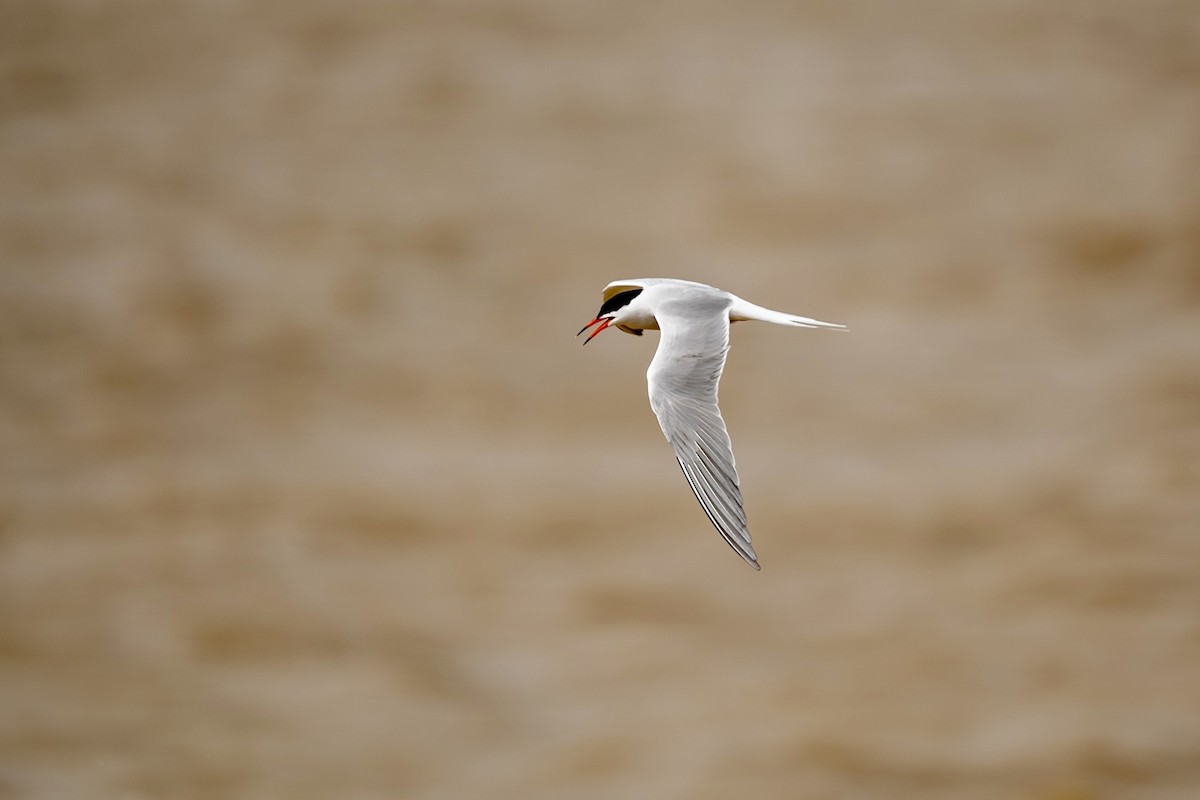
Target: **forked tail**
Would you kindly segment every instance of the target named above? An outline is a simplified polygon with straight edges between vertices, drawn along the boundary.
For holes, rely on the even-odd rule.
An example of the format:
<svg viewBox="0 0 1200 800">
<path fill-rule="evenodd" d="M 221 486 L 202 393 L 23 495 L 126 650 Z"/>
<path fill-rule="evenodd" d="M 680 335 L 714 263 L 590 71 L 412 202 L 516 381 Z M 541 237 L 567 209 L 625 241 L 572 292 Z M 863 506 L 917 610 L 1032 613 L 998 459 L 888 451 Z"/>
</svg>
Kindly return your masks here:
<svg viewBox="0 0 1200 800">
<path fill-rule="evenodd" d="M 765 308 L 736 297 L 729 313 L 731 321 L 746 321 L 751 320 L 768 322 L 776 324 L 810 328 L 819 328 L 839 330 L 846 330 L 846 326 L 838 324 L 785 313 Z"/>
</svg>

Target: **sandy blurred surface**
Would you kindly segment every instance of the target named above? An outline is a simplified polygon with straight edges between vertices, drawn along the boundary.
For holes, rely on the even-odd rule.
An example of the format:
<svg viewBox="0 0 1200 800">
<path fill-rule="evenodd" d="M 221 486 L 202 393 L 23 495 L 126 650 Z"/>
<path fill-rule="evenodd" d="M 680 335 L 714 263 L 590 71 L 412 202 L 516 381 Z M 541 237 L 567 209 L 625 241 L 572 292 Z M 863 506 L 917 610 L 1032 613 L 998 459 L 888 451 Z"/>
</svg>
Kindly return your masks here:
<svg viewBox="0 0 1200 800">
<path fill-rule="evenodd" d="M 0 798 L 994 798 L 1082 800 L 1200 797 L 1200 6 L 1193 2 L 636 3 L 536 2 L 9 2 L 0 5 Z M 582 351 L 573 338 L 609 280 L 660 274 L 714 283 L 762 304 L 851 325 L 850 335 L 738 325 L 722 392 L 763 572 L 754 574 L 722 543 L 692 499 L 646 404 L 643 373 L 657 338 L 606 334 Z"/>
</svg>

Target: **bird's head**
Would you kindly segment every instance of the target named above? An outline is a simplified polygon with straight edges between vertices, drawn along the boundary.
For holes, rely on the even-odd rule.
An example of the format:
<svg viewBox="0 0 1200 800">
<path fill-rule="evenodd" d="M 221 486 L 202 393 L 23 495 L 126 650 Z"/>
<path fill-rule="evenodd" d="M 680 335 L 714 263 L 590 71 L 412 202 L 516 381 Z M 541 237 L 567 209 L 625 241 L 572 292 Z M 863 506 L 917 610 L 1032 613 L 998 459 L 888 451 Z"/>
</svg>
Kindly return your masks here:
<svg viewBox="0 0 1200 800">
<path fill-rule="evenodd" d="M 631 282 L 614 282 L 605 289 L 601 306 L 594 319 L 585 325 L 579 332 L 577 336 L 596 325 L 583 344 L 587 343 L 610 325 L 614 324 L 624 331 L 638 335 L 642 333 L 640 327 L 626 326 L 625 321 L 631 321 L 644 315 L 644 310 L 640 310 L 632 303 L 643 292 L 644 287 Z"/>
</svg>

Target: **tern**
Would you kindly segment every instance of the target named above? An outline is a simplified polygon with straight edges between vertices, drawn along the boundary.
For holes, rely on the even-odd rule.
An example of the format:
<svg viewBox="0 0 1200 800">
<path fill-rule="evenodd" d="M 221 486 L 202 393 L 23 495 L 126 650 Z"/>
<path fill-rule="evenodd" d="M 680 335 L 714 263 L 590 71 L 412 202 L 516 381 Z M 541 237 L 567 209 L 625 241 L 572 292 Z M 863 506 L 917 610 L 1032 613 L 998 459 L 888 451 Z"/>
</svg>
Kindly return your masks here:
<svg viewBox="0 0 1200 800">
<path fill-rule="evenodd" d="M 647 371 L 649 402 L 692 490 L 709 519 L 727 543 L 755 570 L 760 569 L 749 531 L 729 435 L 718 405 L 718 386 L 729 348 L 730 323 L 753 320 L 797 327 L 845 330 L 843 325 L 775 311 L 753 304 L 731 293 L 704 284 L 677 279 L 651 278 L 613 281 L 604 290 L 599 312 L 576 336 L 594 327 L 584 345 L 610 326 L 640 337 L 645 330 L 661 330 L 660 343 Z"/>
</svg>

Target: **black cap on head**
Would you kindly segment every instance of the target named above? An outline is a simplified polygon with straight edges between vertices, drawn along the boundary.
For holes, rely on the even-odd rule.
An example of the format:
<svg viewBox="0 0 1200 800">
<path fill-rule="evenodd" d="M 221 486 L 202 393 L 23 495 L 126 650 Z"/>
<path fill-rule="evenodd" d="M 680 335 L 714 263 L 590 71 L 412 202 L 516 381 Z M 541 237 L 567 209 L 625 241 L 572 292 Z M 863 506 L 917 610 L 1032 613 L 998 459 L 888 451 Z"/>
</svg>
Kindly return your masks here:
<svg viewBox="0 0 1200 800">
<path fill-rule="evenodd" d="M 597 315 L 598 318 L 610 314 L 627 305 L 643 291 L 642 287 L 617 293 L 603 303 Z"/>
</svg>

